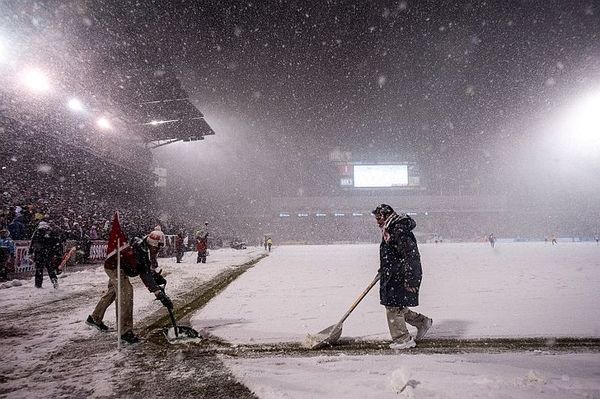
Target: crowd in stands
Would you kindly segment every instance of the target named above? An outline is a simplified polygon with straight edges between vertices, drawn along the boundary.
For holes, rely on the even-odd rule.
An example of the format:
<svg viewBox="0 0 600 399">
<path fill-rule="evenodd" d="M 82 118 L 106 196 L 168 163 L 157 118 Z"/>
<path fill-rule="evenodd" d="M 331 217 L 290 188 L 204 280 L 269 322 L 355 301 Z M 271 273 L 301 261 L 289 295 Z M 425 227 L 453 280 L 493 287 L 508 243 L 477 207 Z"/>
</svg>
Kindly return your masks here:
<svg viewBox="0 0 600 399">
<path fill-rule="evenodd" d="M 120 211 L 127 233 L 131 235 L 145 234 L 157 223 L 156 215 L 148 211 L 155 209 L 153 176 L 150 172 L 150 157 L 137 155 L 131 148 L 140 146 L 120 144 L 114 150 L 128 148 L 130 156 L 127 164 L 121 162 L 122 156 L 104 156 L 105 152 L 83 140 L 79 144 L 66 141 L 68 136 L 64 131 L 60 138 L 47 132 L 37 131 L 35 127 L 4 117 L 0 131 L 4 143 L 0 152 L 0 228 L 6 228 L 11 234 L 13 240 L 29 240 L 38 224 L 42 219 L 61 231 L 69 239 L 81 241 L 107 238 L 110 221 L 115 210 Z"/>
</svg>

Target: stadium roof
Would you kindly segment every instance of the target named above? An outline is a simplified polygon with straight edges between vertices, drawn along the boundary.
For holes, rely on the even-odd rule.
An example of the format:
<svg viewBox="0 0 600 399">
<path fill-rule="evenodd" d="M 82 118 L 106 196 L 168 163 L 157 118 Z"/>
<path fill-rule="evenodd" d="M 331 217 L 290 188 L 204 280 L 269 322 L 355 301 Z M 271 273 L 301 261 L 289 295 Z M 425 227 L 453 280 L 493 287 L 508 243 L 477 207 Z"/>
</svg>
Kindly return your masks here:
<svg viewBox="0 0 600 399">
<path fill-rule="evenodd" d="M 207 135 L 214 135 L 215 133 L 205 120 L 203 115 L 190 101 L 187 94 L 173 72 L 164 68 L 148 68 L 125 71 L 119 70 L 114 72 L 108 83 L 112 89 L 110 95 L 113 105 L 125 123 L 131 126 L 135 126 L 135 131 L 147 142 L 155 147 L 178 141 L 190 141 L 201 140 Z"/>
<path fill-rule="evenodd" d="M 53 6 L 38 2 L 9 2 L 0 17 L 3 24 L 0 40 L 6 46 L 0 77 L 0 97 L 7 106 L 1 110 L 5 116 L 22 120 L 43 118 L 46 130 L 68 131 L 70 114 L 63 105 L 70 98 L 74 97 L 81 102 L 83 113 L 91 117 L 104 117 L 132 140 L 140 139 L 143 143 L 155 146 L 181 140 L 201 140 L 204 136 L 215 134 L 200 111 L 190 101 L 177 76 L 169 54 L 170 47 L 160 43 L 161 32 L 157 37 L 148 36 L 155 30 L 147 24 L 130 23 L 128 19 L 132 10 L 140 6 L 139 2 L 126 0 L 115 3 L 115 7 L 105 7 L 103 2 L 82 2 Z M 19 82 L 25 70 L 32 68 L 47 76 L 48 90 L 37 98 L 31 93 L 24 91 Z M 77 128 L 85 122 L 81 120 L 71 122 Z M 139 18 L 144 18 L 146 8 L 142 7 Z M 129 23 L 119 22 L 124 15 Z M 88 17 L 83 15 L 94 15 L 93 21 Z M 144 28 L 137 32 L 137 26 Z"/>
</svg>

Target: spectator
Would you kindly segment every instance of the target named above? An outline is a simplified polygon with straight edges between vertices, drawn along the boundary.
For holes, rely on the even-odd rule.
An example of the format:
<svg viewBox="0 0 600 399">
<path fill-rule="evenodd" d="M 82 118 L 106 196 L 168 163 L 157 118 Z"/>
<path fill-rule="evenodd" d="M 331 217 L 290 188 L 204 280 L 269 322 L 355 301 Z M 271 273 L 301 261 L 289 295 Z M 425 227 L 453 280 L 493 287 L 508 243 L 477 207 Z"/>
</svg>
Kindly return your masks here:
<svg viewBox="0 0 600 399">
<path fill-rule="evenodd" d="M 9 265 L 14 264 L 15 250 L 15 245 L 10 236 L 9 231 L 5 229 L 1 229 L 0 232 L 0 281 L 8 281 L 8 271 Z"/>
<path fill-rule="evenodd" d="M 266 243 L 267 243 L 268 252 L 270 252 L 273 244 L 272 238 L 270 237 L 268 238 Z"/>
<path fill-rule="evenodd" d="M 181 263 L 181 261 L 184 255 L 184 242 L 183 231 L 179 231 L 181 232 L 178 232 L 175 238 L 176 261 L 177 263 Z"/>
<path fill-rule="evenodd" d="M 55 289 L 58 289 L 58 282 L 54 264 L 55 258 L 62 255 L 59 250 L 60 242 L 57 236 L 48 223 L 44 221 L 40 221 L 37 228 L 34 232 L 31 239 L 31 243 L 28 254 L 33 255 L 35 263 L 35 288 L 42 288 L 44 268 L 46 269 L 49 277 Z"/>
<path fill-rule="evenodd" d="M 493 249 L 495 246 L 496 238 L 493 233 L 490 233 L 488 237 L 487 237 L 490 244 Z"/>
<path fill-rule="evenodd" d="M 12 222 L 8 225 L 8 229 L 13 240 L 21 240 L 26 239 L 26 230 L 25 226 L 23 222 L 23 216 L 19 215 L 14 218 Z"/>
<path fill-rule="evenodd" d="M 96 225 L 94 223 L 90 229 L 89 236 L 91 241 L 92 240 L 98 240 L 99 238 Z"/>
<path fill-rule="evenodd" d="M 197 263 L 206 263 L 206 258 L 208 254 L 208 248 L 207 244 L 208 234 L 207 232 L 206 235 L 196 237 L 196 248 L 198 252 L 197 259 Z"/>
</svg>

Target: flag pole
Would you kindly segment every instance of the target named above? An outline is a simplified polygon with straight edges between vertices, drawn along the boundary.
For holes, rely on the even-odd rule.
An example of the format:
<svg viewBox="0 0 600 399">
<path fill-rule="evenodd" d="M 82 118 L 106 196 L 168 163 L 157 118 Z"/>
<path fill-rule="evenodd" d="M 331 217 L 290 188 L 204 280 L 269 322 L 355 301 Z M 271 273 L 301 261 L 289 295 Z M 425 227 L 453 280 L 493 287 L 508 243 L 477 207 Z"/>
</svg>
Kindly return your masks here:
<svg viewBox="0 0 600 399">
<path fill-rule="evenodd" d="M 121 346 L 121 338 L 120 340 L 121 334 L 121 269 L 120 265 L 121 261 L 120 250 L 120 240 L 118 237 L 117 242 L 117 300 L 117 331 L 118 349 L 120 352 Z"/>
</svg>

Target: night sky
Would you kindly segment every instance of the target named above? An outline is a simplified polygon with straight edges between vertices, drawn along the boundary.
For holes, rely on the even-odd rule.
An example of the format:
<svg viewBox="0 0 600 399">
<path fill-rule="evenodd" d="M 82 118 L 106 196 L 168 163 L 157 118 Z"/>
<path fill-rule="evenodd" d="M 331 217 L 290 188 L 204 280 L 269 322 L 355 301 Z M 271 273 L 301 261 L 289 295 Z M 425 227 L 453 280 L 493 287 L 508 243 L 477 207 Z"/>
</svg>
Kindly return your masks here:
<svg viewBox="0 0 600 399">
<path fill-rule="evenodd" d="M 596 1 L 522 1 L 484 2 L 434 1 L 268 1 L 262 2 L 216 1 L 142 2 L 76 1 L 69 5 L 30 7 L 28 14 L 46 14 L 45 30 L 54 32 L 88 75 L 91 83 L 110 97 L 110 87 L 103 87 L 100 80 L 104 69 L 117 63 L 123 68 L 143 62 L 150 68 L 172 68 L 217 134 L 200 143 L 186 144 L 193 149 L 172 146 L 156 154 L 162 164 L 179 169 L 213 168 L 222 183 L 227 172 L 231 183 L 259 197 L 267 186 L 273 195 L 322 194 L 333 188 L 326 154 L 335 147 L 352 152 L 356 161 L 418 161 L 429 188 L 436 192 L 455 192 L 460 189 L 478 193 L 509 194 L 507 183 L 520 179 L 516 186 L 535 184 L 518 171 L 544 134 L 540 124 L 585 90 L 600 86 L 600 3 Z M 197 153 L 200 160 L 191 161 L 177 154 Z M 203 184 L 216 187 L 221 183 L 204 176 Z M 225 159 L 211 158 L 211 154 L 224 154 Z"/>
</svg>

